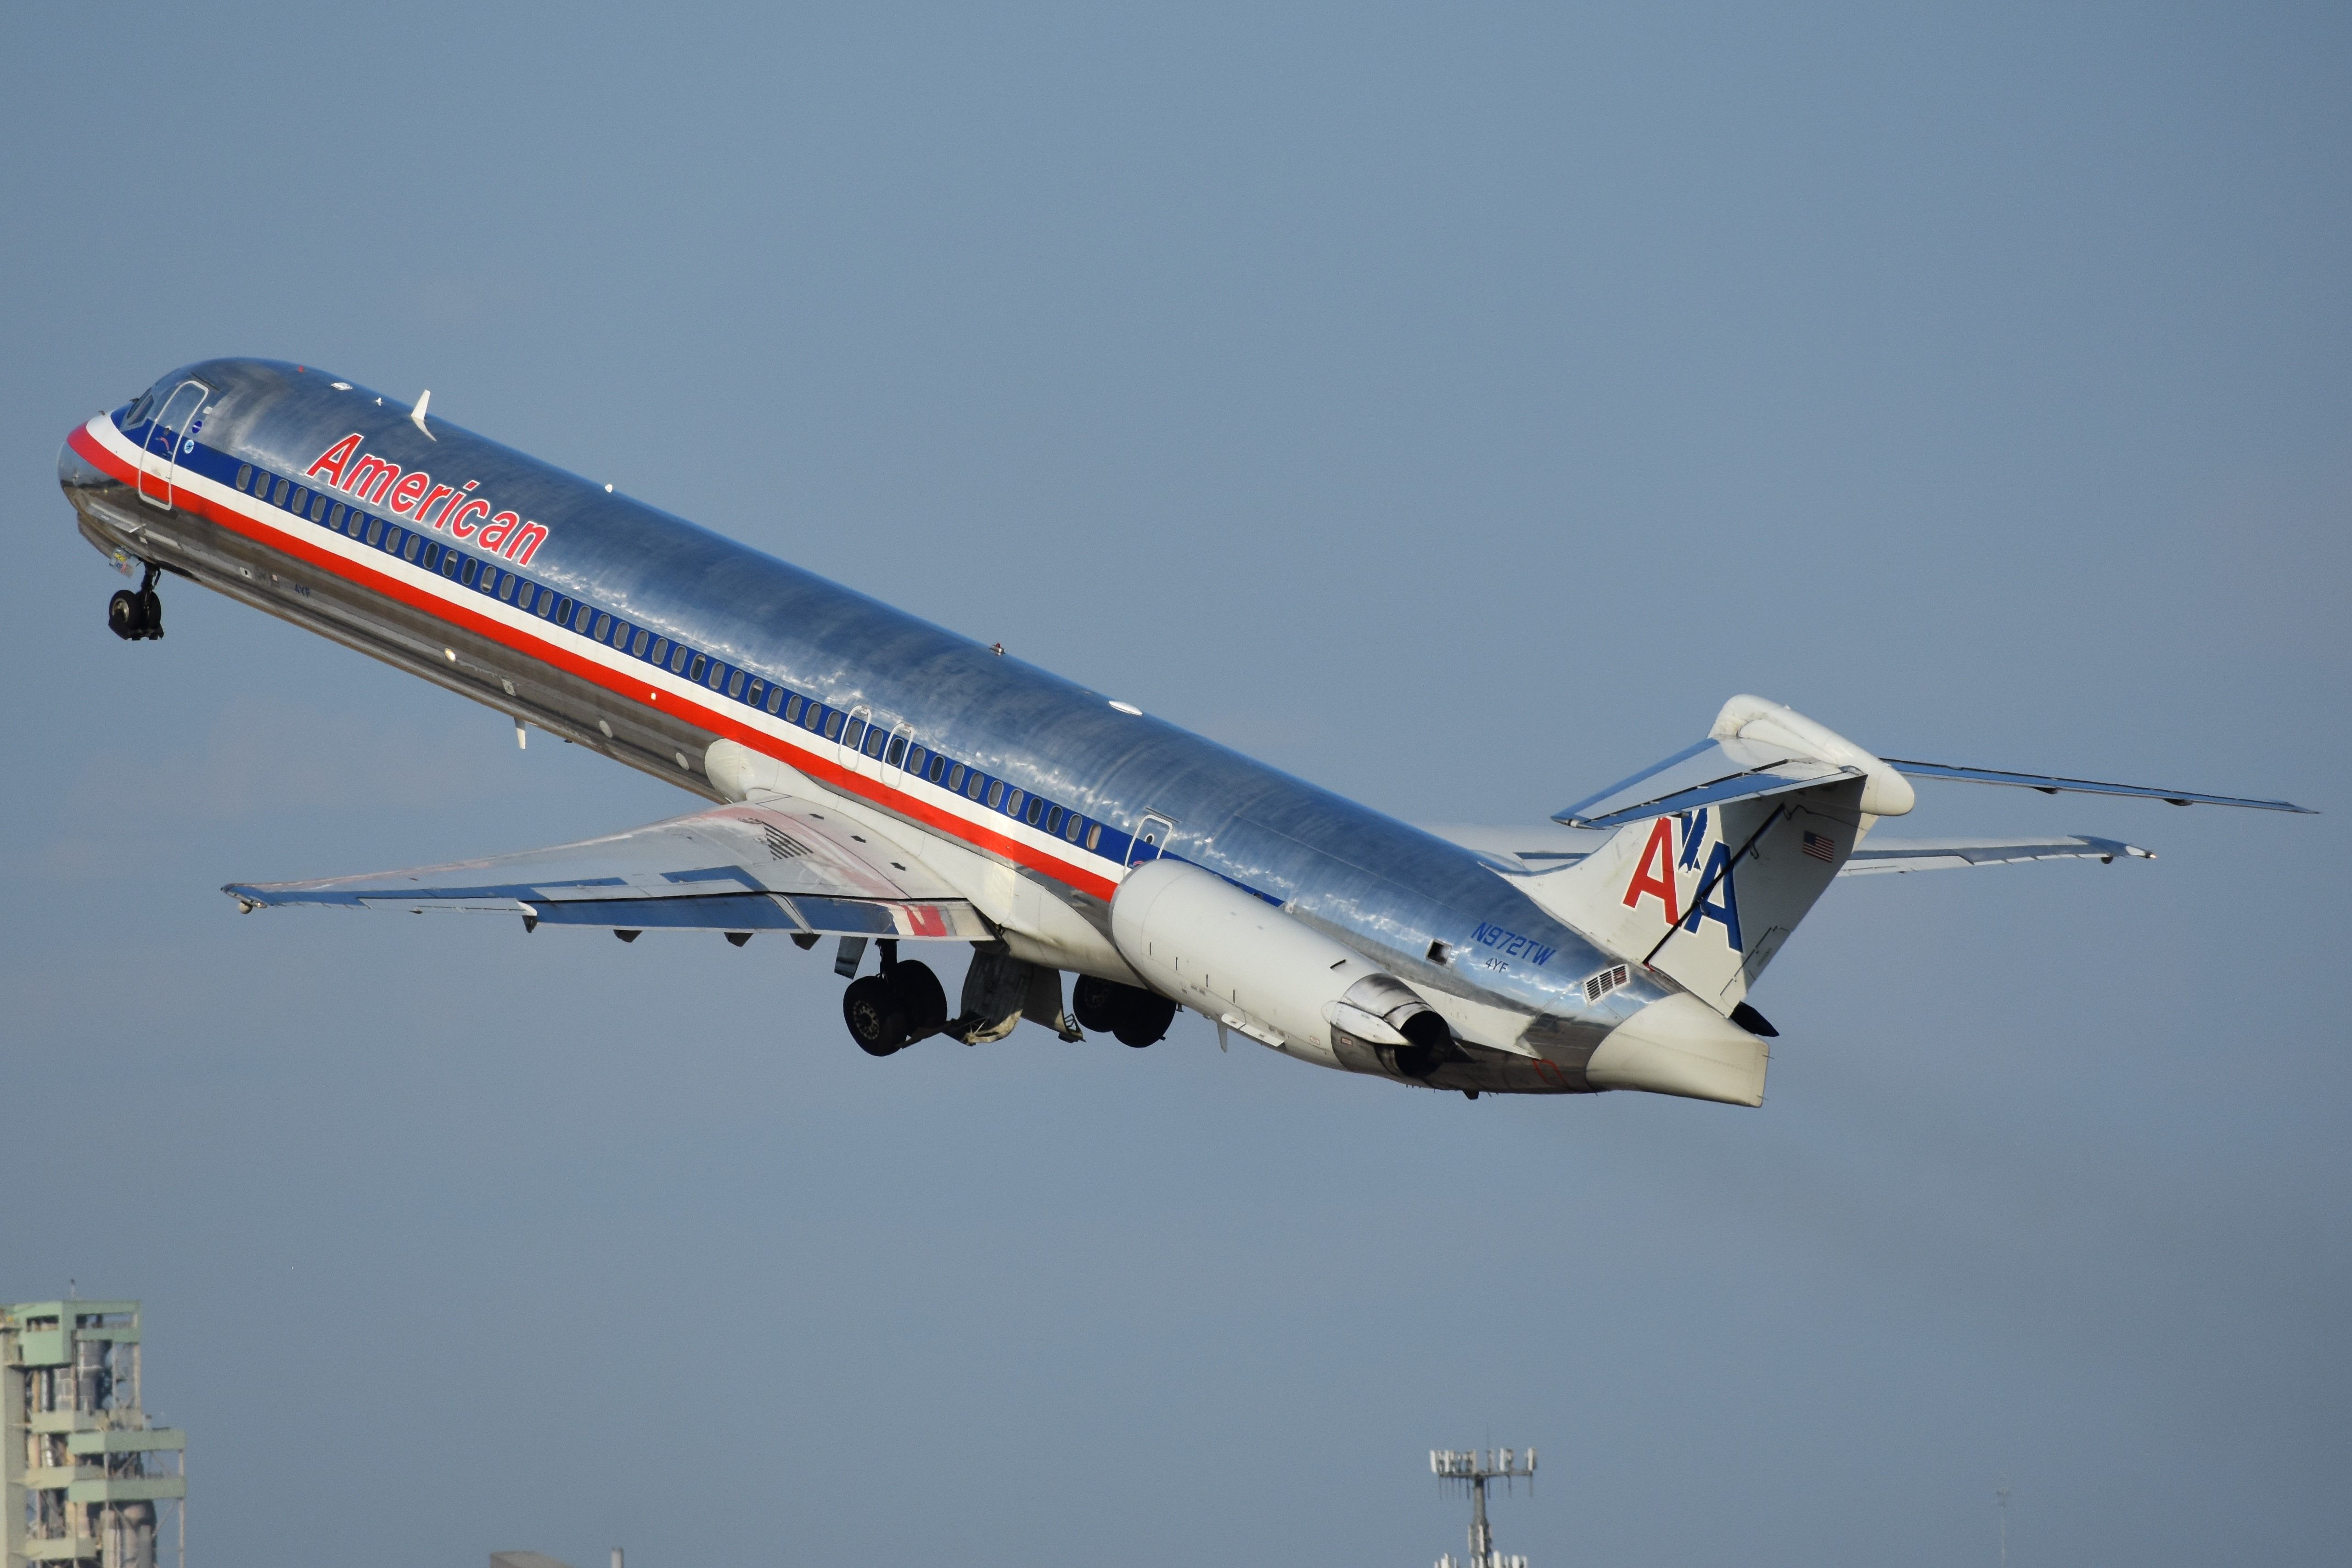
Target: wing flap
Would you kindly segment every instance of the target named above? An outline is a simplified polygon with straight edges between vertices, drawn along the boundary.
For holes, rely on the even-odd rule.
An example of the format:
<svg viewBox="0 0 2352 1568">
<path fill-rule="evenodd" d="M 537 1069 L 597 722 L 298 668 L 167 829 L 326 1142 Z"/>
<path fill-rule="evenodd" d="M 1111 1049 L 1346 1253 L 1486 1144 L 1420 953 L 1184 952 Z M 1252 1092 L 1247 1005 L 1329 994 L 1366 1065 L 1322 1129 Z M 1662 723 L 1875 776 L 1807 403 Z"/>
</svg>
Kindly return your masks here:
<svg viewBox="0 0 2352 1568">
<path fill-rule="evenodd" d="M 790 931 L 987 941 L 995 933 L 975 907 L 919 864 L 889 858 L 896 852 L 856 833 L 855 825 L 802 799 L 780 798 L 760 805 L 730 805 L 594 839 L 435 867 L 298 882 L 230 885 L 224 889 L 245 908 L 320 907 L 415 912 L 437 911 L 515 913 L 537 922 L 643 929 L 661 927 Z"/>
</svg>

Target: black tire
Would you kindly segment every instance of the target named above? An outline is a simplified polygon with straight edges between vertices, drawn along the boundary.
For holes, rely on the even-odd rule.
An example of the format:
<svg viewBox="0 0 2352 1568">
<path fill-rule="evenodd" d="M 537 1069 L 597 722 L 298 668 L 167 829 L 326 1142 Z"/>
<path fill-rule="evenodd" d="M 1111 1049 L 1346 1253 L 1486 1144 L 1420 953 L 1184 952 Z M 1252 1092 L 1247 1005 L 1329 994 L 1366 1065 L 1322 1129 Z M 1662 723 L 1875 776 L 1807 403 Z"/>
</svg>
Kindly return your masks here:
<svg viewBox="0 0 2352 1568">
<path fill-rule="evenodd" d="M 947 1020 L 947 1003 L 940 982 L 926 963 L 911 960 L 897 962 L 886 981 L 905 1024 L 904 1046 L 939 1033 Z"/>
<path fill-rule="evenodd" d="M 1173 1001 L 1152 993 L 1124 986 L 1129 994 L 1124 1015 L 1115 1023 L 1112 1033 L 1121 1043 L 1134 1048 L 1143 1048 L 1163 1039 L 1176 1015 L 1177 1005 Z"/>
<path fill-rule="evenodd" d="M 872 1057 L 887 1057 L 908 1043 L 904 1009 L 891 988 L 879 975 L 869 975 L 853 981 L 843 994 L 845 1021 L 858 1047 Z"/>
<path fill-rule="evenodd" d="M 159 595 L 152 589 L 143 589 L 137 595 L 139 623 L 138 635 L 147 639 L 160 639 L 163 635 L 162 608 Z"/>
<path fill-rule="evenodd" d="M 1082 975 L 1076 981 L 1072 994 L 1072 1011 L 1081 1028 L 1099 1033 L 1112 1032 L 1116 1027 L 1121 1013 L 1121 992 L 1132 989 L 1093 975 Z"/>
<path fill-rule="evenodd" d="M 130 641 L 140 635 L 141 625 L 139 595 L 128 589 L 116 592 L 109 601 L 108 619 L 109 628 L 120 638 Z"/>
</svg>

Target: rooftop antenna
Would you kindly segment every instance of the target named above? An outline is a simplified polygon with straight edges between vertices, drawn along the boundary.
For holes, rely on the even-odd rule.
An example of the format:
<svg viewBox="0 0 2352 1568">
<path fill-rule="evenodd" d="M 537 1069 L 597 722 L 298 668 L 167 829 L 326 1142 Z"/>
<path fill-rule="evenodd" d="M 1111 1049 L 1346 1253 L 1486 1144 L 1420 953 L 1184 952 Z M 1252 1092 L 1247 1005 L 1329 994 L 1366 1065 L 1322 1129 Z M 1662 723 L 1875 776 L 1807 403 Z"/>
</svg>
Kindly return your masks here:
<svg viewBox="0 0 2352 1568">
<path fill-rule="evenodd" d="M 1486 1513 L 1486 1484 L 1493 1479 L 1505 1479 L 1507 1488 L 1519 1479 L 1532 1480 L 1538 1462 L 1535 1448 L 1520 1450 L 1507 1448 L 1482 1450 L 1431 1450 L 1431 1469 L 1445 1486 L 1461 1485 L 1473 1500 L 1473 1518 L 1469 1531 L 1469 1555 L 1465 1563 L 1448 1553 L 1437 1560 L 1436 1568 L 1528 1568 L 1525 1555 L 1505 1555 L 1495 1549 Z"/>
<path fill-rule="evenodd" d="M 2006 1542 L 2006 1510 L 2011 1489 L 2004 1478 L 1996 1489 L 1999 1522 L 2000 1561 L 2001 1568 L 2007 1568 L 2008 1559 Z"/>
</svg>

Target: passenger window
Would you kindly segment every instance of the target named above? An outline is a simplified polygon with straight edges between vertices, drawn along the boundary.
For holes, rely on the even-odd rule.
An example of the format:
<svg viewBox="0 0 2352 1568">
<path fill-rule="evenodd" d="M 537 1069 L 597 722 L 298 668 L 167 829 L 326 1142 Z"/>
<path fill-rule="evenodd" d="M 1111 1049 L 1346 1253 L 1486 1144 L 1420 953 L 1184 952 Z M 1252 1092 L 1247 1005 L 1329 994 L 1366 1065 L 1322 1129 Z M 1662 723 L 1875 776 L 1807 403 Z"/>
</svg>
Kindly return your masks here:
<svg viewBox="0 0 2352 1568">
<path fill-rule="evenodd" d="M 714 660 L 709 663 L 707 683 L 713 690 L 722 690 L 724 679 L 729 667 L 721 662 Z"/>
<path fill-rule="evenodd" d="M 848 721 L 845 732 L 842 737 L 844 745 L 854 751 L 859 748 L 866 730 L 866 721 L 859 719 L 853 719 Z"/>
<path fill-rule="evenodd" d="M 610 617 L 599 612 L 595 618 L 593 630 L 590 635 L 600 642 L 605 640 L 610 626 Z"/>
<path fill-rule="evenodd" d="M 471 587 L 476 585 L 479 565 L 478 562 L 469 556 L 465 559 L 462 570 L 462 582 L 465 586 Z"/>
<path fill-rule="evenodd" d="M 1068 814 L 1067 820 L 1062 829 L 1063 837 L 1069 842 L 1075 844 L 1078 842 L 1085 821 L 1078 814 L 1073 812 Z"/>
<path fill-rule="evenodd" d="M 820 732 L 824 711 L 823 705 L 814 700 L 810 700 L 803 715 L 803 726 L 813 732 Z"/>
<path fill-rule="evenodd" d="M 428 541 L 425 544 L 422 553 L 422 563 L 428 571 L 437 569 L 440 558 L 440 548 L 437 544 Z"/>
<path fill-rule="evenodd" d="M 765 702 L 766 710 L 772 715 L 778 713 L 782 706 L 785 693 L 783 689 L 771 686 Z"/>
<path fill-rule="evenodd" d="M 591 606 L 583 603 L 577 607 L 572 623 L 575 628 L 584 634 L 591 634 L 592 626 L 595 624 L 599 618 Z"/>
<path fill-rule="evenodd" d="M 946 787 L 951 792 L 959 791 L 962 788 L 967 771 L 962 764 L 958 763 L 950 770 Z"/>
<path fill-rule="evenodd" d="M 357 539 L 362 536 L 366 520 L 365 516 L 356 509 L 351 509 L 345 521 L 345 531 L 351 537 Z"/>
<path fill-rule="evenodd" d="M 692 650 L 683 645 L 675 645 L 668 664 L 673 673 L 683 673 L 692 654 Z"/>
<path fill-rule="evenodd" d="M 1031 826 L 1036 826 L 1043 816 L 1045 803 L 1041 798 L 1033 796 L 1024 816 L 1024 820 Z"/>
<path fill-rule="evenodd" d="M 1050 834 L 1061 832 L 1064 811 L 1057 805 L 1052 807 L 1047 814 L 1045 825 L 1046 831 Z"/>
<path fill-rule="evenodd" d="M 747 689 L 743 689 L 740 694 L 742 700 L 748 705 L 755 707 L 761 706 L 765 691 L 764 683 L 758 679 L 751 679 Z"/>
<path fill-rule="evenodd" d="M 281 506 L 285 504 L 292 488 L 290 481 L 281 478 L 276 480 L 274 493 L 271 499 L 274 504 Z"/>
<path fill-rule="evenodd" d="M 644 628 L 637 628 L 633 635 L 631 651 L 635 656 L 643 657 L 646 654 L 649 633 Z"/>
<path fill-rule="evenodd" d="M 1085 841 L 1087 848 L 1090 851 L 1098 850 L 1103 831 L 1101 824 L 1097 823 L 1089 826 Z"/>
<path fill-rule="evenodd" d="M 428 555 L 436 550 L 441 552 L 441 573 L 446 578 L 454 579 L 457 576 L 461 560 L 459 552 L 454 549 L 442 550 L 438 545 L 428 548 Z"/>
<path fill-rule="evenodd" d="M 657 638 L 654 641 L 649 656 L 650 662 L 660 665 L 666 662 L 670 645 L 666 639 Z"/>
<path fill-rule="evenodd" d="M 551 613 L 548 606 L 548 600 L 552 591 L 542 592 L 540 611 L 543 618 L 551 618 L 559 625 L 569 625 L 573 602 L 556 595 Z"/>
<path fill-rule="evenodd" d="M 383 520 L 371 518 L 368 522 L 366 542 L 373 547 L 380 543 L 384 524 Z"/>
<path fill-rule="evenodd" d="M 302 487 L 295 487 L 288 509 L 298 514 L 303 512 L 310 493 Z"/>
<path fill-rule="evenodd" d="M 967 797 L 976 801 L 980 799 L 986 776 L 976 769 L 971 771 L 965 785 L 964 792 Z"/>
<path fill-rule="evenodd" d="M 347 508 L 341 503 L 336 503 L 330 515 L 329 525 L 331 529 L 339 531 L 343 528 Z"/>
<path fill-rule="evenodd" d="M 322 494 L 314 494 L 308 510 L 310 520 L 315 522 L 323 522 L 326 519 L 329 504 L 329 498 Z"/>
<path fill-rule="evenodd" d="M 869 726 L 863 749 L 864 754 L 869 757 L 881 757 L 888 735 L 877 725 Z"/>
<path fill-rule="evenodd" d="M 916 756 L 909 765 L 908 760 L 909 752 L 904 737 L 893 737 L 886 760 L 886 765 L 897 767 L 906 765 L 912 771 L 920 771 L 920 756 Z"/>
<path fill-rule="evenodd" d="M 829 715 L 824 732 L 827 739 L 837 741 L 840 737 L 845 715 L 839 711 L 835 711 Z"/>
<path fill-rule="evenodd" d="M 1007 814 L 1018 817 L 1021 813 L 1024 792 L 1018 789 L 1010 790 L 1005 801 L 1003 808 Z"/>
<path fill-rule="evenodd" d="M 931 756 L 925 776 L 934 784 L 940 783 L 945 770 L 947 759 L 935 753 Z"/>
<path fill-rule="evenodd" d="M 739 668 L 730 677 L 727 686 L 727 693 L 730 697 L 740 699 L 745 693 L 747 676 L 745 672 Z"/>
<path fill-rule="evenodd" d="M 1003 781 L 996 781 L 991 784 L 987 794 L 986 803 L 991 809 L 998 808 L 1003 799 L 1004 787 Z"/>
<path fill-rule="evenodd" d="M 789 696 L 784 710 L 783 716 L 788 723 L 798 723 L 804 700 L 796 694 Z"/>
<path fill-rule="evenodd" d="M 236 489 L 241 491 L 248 491 L 253 473 L 252 465 L 240 465 L 235 482 Z"/>
<path fill-rule="evenodd" d="M 412 563 L 415 562 L 421 553 L 423 543 L 421 537 L 412 533 L 407 536 L 404 543 L 401 553 L 403 558 Z"/>
<path fill-rule="evenodd" d="M 521 582 L 513 573 L 503 573 L 498 595 L 504 601 L 512 602 Z"/>
</svg>

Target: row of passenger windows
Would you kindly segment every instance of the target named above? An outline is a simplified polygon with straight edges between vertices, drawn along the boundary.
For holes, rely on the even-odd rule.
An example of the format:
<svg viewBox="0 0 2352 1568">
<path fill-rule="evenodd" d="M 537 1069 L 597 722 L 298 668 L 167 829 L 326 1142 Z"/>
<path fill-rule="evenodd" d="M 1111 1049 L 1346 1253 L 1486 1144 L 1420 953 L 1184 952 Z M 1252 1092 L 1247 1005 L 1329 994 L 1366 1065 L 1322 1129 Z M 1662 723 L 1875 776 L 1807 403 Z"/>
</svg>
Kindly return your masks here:
<svg viewBox="0 0 2352 1568">
<path fill-rule="evenodd" d="M 845 711 L 770 682 L 488 562 L 251 465 L 240 465 L 234 482 L 238 490 L 527 611 L 808 731 L 891 768 L 904 771 L 1092 851 L 1118 857 L 1117 831 L 1111 850 L 1102 849 L 1106 826 L 914 742 L 902 726 L 894 731 L 869 721 L 864 709 Z"/>
</svg>

